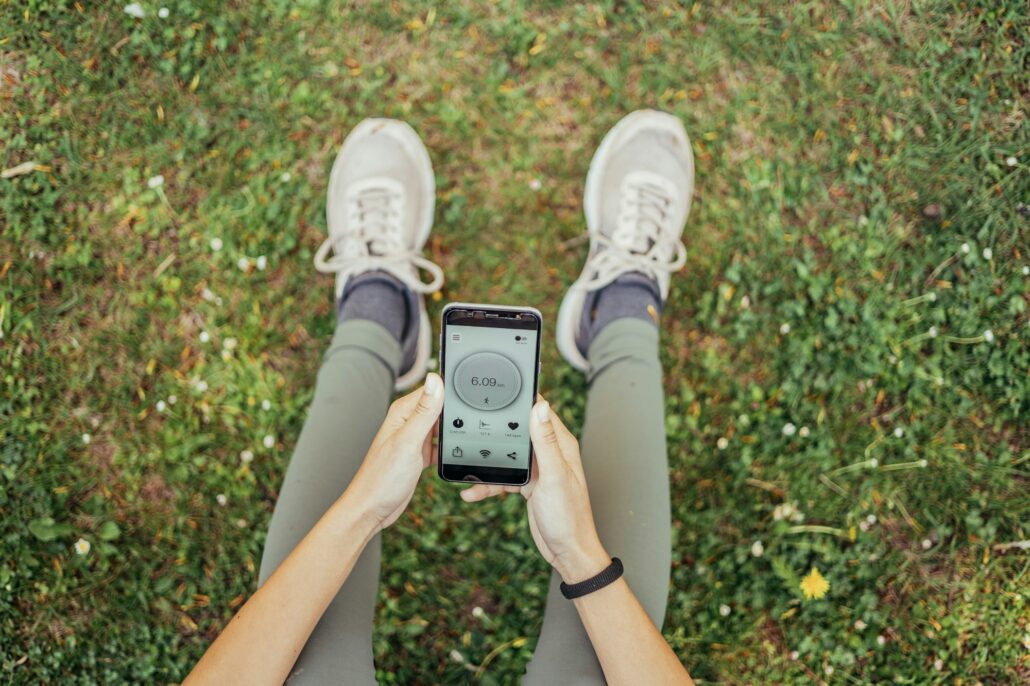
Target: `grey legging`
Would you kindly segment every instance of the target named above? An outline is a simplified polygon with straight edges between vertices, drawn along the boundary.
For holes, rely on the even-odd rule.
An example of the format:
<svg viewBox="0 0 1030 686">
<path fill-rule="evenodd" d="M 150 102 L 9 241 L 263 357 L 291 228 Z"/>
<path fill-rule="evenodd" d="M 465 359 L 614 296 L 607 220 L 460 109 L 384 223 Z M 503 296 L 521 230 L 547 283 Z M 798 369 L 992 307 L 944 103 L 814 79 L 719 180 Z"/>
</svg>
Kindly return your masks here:
<svg viewBox="0 0 1030 686">
<path fill-rule="evenodd" d="M 605 549 L 625 562 L 627 581 L 654 622 L 661 628 L 669 585 L 671 542 L 668 473 L 657 327 L 644 320 L 627 318 L 614 321 L 598 334 L 589 349 L 590 381 L 581 449 L 596 524 Z M 354 319 L 338 326 L 318 376 L 315 395 L 290 463 L 270 525 L 258 580 L 263 583 L 347 486 L 359 466 L 388 409 L 401 354 L 397 341 L 377 323 Z M 291 673 L 290 684 L 375 684 L 372 633 L 382 547 L 378 536 L 371 541 L 308 640 Z M 601 668 L 572 602 L 560 596 L 558 575 L 553 572 L 540 639 L 522 684 L 605 684 Z"/>
</svg>

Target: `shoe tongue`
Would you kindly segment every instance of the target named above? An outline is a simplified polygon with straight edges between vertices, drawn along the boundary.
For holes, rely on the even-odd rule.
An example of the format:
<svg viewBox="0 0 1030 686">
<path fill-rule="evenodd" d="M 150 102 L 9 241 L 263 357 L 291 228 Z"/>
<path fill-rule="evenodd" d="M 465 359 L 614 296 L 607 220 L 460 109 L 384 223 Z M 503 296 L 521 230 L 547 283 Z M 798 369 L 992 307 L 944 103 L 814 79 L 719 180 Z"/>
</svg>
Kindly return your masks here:
<svg viewBox="0 0 1030 686">
<path fill-rule="evenodd" d="M 361 235 L 355 235 L 349 231 L 342 250 L 346 256 L 381 255 L 409 249 L 402 234 L 407 212 L 407 197 L 403 185 L 393 179 L 380 177 L 359 180 L 349 188 L 348 198 L 349 208 L 348 219 L 356 225 L 350 228 L 364 227 L 368 229 Z"/>
<path fill-rule="evenodd" d="M 662 224 L 672 211 L 672 202 L 675 197 L 675 189 L 670 181 L 661 175 L 646 171 L 635 171 L 627 174 L 623 180 L 620 190 L 620 209 L 616 228 L 611 241 L 618 247 L 633 253 L 642 254 L 649 253 L 657 240 L 659 257 L 666 257 L 670 250 L 661 239 L 664 228 Z"/>
</svg>

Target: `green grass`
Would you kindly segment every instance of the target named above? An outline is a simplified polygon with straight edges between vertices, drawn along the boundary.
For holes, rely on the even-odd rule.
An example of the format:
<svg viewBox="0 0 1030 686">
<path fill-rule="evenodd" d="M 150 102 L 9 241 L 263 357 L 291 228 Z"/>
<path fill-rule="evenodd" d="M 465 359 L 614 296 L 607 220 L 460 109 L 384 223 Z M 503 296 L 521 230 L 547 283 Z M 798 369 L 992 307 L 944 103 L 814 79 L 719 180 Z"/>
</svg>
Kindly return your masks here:
<svg viewBox="0 0 1030 686">
<path fill-rule="evenodd" d="M 428 254 L 448 271 L 443 300 L 468 299 L 537 305 L 552 323 L 560 296 L 583 262 L 580 194 L 589 157 L 605 131 L 628 111 L 646 106 L 675 112 L 693 136 L 698 173 L 687 268 L 675 280 L 663 327 L 675 540 L 666 636 L 697 679 L 708 683 L 1013 684 L 1030 680 L 1030 560 L 1014 543 L 1030 539 L 1030 265 L 1027 5 L 1021 2 L 594 3 L 364 3 L 358 9 L 318 2 L 225 3 L 189 0 L 143 3 L 148 17 L 135 21 L 116 3 L 0 0 L 0 169 L 35 162 L 32 172 L 0 180 L 0 681 L 18 683 L 173 683 L 181 680 L 254 585 L 266 527 L 333 323 L 329 279 L 315 274 L 310 261 L 324 231 L 324 188 L 334 151 L 353 124 L 372 114 L 406 118 L 427 140 L 437 173 L 439 209 Z M 548 570 L 532 546 L 518 498 L 468 508 L 450 487 L 426 477 L 406 515 L 387 533 L 374 649 L 382 683 L 513 683 L 531 654 L 542 616 Z M 545 343 L 543 390 L 574 426 L 582 416 L 584 381 L 558 358 L 551 339 Z M 832 584 L 822 600 L 803 600 L 798 581 L 815 566 Z M 776 518 L 786 503 L 804 513 L 804 522 Z M 87 556 L 72 550 L 80 536 L 93 545 Z"/>
</svg>

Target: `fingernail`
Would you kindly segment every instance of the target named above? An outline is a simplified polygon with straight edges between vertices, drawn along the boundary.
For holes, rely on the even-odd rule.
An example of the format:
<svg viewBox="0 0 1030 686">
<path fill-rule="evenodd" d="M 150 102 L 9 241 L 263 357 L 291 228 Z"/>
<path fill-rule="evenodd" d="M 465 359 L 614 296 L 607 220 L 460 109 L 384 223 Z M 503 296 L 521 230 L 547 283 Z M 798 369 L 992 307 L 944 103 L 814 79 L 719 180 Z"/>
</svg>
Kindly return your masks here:
<svg viewBox="0 0 1030 686">
<path fill-rule="evenodd" d="M 536 417 L 539 422 L 550 422 L 550 416 L 549 403 L 545 401 L 538 403 L 535 409 Z"/>
<path fill-rule="evenodd" d="M 440 377 L 435 374 L 431 374 L 427 376 L 424 387 L 424 391 L 427 395 L 436 396 L 440 388 L 441 384 Z"/>
</svg>

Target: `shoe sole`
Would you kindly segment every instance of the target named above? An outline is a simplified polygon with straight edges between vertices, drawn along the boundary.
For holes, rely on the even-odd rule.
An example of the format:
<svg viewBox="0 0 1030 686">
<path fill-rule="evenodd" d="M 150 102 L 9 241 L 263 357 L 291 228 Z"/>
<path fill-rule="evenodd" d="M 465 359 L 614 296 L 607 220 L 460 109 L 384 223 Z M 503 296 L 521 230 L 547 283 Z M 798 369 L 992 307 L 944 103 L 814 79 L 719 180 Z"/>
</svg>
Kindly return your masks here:
<svg viewBox="0 0 1030 686">
<path fill-rule="evenodd" d="M 600 171 L 607 163 L 609 157 L 621 141 L 632 136 L 641 128 L 659 128 L 668 130 L 677 136 L 682 136 L 686 144 L 690 183 L 687 193 L 687 216 L 689 214 L 694 186 L 694 162 L 690 140 L 680 119 L 670 114 L 653 110 L 637 110 L 624 117 L 610 129 L 601 142 L 590 163 L 585 184 L 583 205 L 591 251 L 594 243 L 594 237 L 600 230 L 601 186 Z M 556 327 L 556 342 L 560 355 L 578 370 L 587 371 L 589 364 L 587 359 L 578 348 L 575 339 L 586 297 L 586 291 L 578 288 L 574 282 L 567 291 L 560 305 Z"/>
<path fill-rule="evenodd" d="M 435 178 L 430 157 L 427 149 L 415 130 L 407 122 L 386 118 L 370 118 L 362 121 L 349 133 L 338 153 L 330 175 L 329 188 L 334 188 L 338 161 L 345 155 L 349 145 L 367 135 L 381 131 L 395 139 L 415 161 L 421 174 L 428 182 L 425 186 L 422 205 L 425 209 L 424 216 L 419 218 L 414 249 L 421 252 L 431 232 L 435 210 Z M 419 329 L 415 362 L 409 370 L 397 378 L 394 385 L 395 391 L 403 391 L 412 387 L 425 376 L 431 354 L 432 332 L 424 296 L 419 294 Z"/>
</svg>

